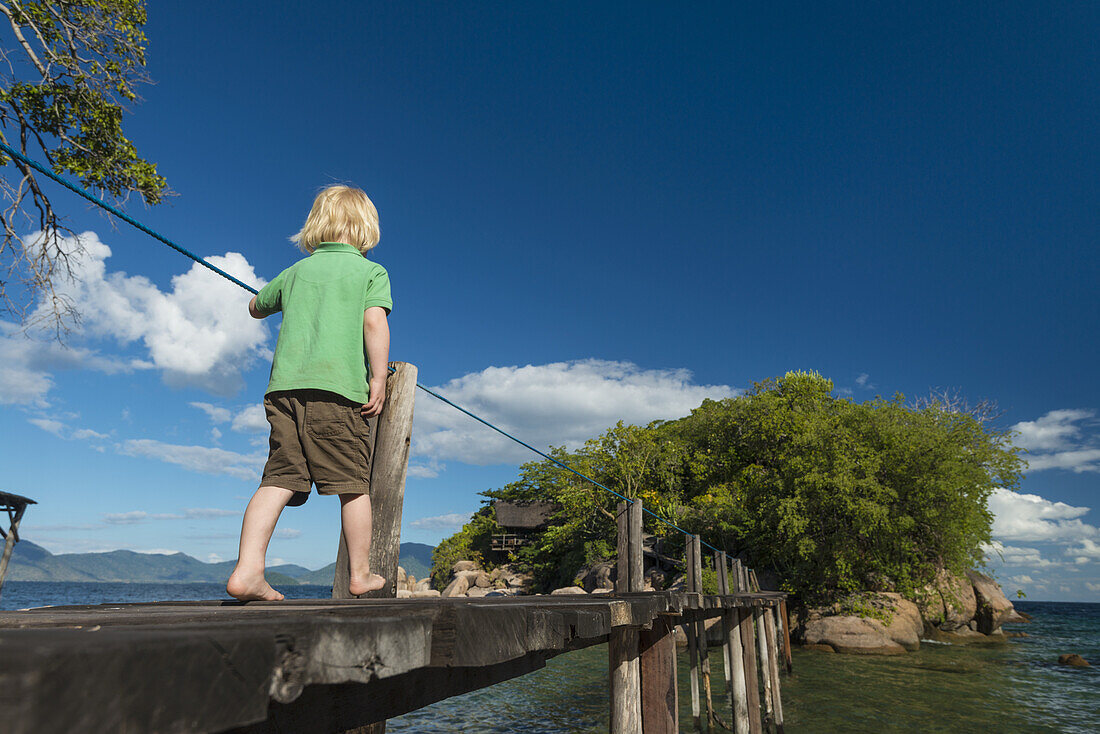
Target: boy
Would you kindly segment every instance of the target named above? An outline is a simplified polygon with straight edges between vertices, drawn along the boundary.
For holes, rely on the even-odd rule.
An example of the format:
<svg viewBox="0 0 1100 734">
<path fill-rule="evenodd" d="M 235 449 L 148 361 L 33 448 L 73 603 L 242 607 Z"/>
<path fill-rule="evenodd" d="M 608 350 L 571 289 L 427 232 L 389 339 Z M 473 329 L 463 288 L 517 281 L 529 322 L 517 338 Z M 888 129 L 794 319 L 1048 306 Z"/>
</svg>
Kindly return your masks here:
<svg viewBox="0 0 1100 734">
<path fill-rule="evenodd" d="M 345 186 L 331 186 L 318 193 L 303 229 L 291 239 L 309 256 L 282 272 L 250 301 L 249 313 L 259 320 L 282 310 L 283 316 L 264 404 L 271 429 L 268 458 L 259 488 L 250 500 L 243 519 L 238 562 L 225 588 L 238 601 L 284 599 L 264 578 L 266 549 L 283 507 L 304 504 L 314 483 L 319 493 L 340 496 L 342 528 L 349 556 L 351 594 L 358 595 L 383 587 L 385 579 L 369 570 L 372 521 L 369 487 L 374 426 L 383 406 L 388 368 L 389 335 L 387 315 L 393 307 L 386 269 L 364 257 L 381 239 L 376 208 L 363 191 Z"/>
</svg>

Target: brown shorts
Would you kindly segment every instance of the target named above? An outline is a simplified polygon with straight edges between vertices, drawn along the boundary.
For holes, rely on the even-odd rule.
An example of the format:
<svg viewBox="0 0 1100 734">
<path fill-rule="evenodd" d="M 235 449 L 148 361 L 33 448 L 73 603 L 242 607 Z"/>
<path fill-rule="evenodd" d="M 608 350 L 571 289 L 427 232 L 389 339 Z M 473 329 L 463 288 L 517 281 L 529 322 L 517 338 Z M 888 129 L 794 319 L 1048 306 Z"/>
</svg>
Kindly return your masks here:
<svg viewBox="0 0 1100 734">
<path fill-rule="evenodd" d="M 360 411 L 362 406 L 337 394 L 320 390 L 289 390 L 269 393 L 264 400 L 266 416 L 271 426 L 269 457 L 264 468 L 261 486 L 274 486 L 308 494 L 313 483 L 320 494 L 369 494 L 371 466 L 376 418 L 362 418 Z"/>
</svg>

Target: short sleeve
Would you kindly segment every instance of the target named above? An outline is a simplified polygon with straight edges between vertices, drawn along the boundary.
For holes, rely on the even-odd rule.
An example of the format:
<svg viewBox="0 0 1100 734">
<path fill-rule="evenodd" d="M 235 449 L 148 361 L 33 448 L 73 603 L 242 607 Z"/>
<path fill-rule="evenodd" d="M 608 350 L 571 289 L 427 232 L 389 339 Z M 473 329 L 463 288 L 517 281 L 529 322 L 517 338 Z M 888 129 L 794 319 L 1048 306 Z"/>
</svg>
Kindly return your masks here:
<svg viewBox="0 0 1100 734">
<path fill-rule="evenodd" d="M 385 268 L 376 264 L 375 270 L 372 274 L 367 285 L 364 302 L 364 311 L 371 307 L 382 307 L 389 313 L 392 309 L 392 301 L 389 276 Z"/>
<path fill-rule="evenodd" d="M 283 306 L 283 288 L 288 270 L 284 270 L 274 279 L 260 290 L 256 297 L 256 307 L 259 312 L 266 316 L 276 313 L 282 310 Z"/>
</svg>

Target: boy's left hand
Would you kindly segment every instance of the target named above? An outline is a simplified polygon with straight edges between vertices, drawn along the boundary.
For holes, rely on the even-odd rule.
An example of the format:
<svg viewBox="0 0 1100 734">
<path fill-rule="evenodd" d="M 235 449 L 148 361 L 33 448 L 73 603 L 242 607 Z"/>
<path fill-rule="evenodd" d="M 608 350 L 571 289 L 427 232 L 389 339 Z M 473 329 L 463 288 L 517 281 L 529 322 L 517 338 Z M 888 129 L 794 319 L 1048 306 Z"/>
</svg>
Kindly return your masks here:
<svg viewBox="0 0 1100 734">
<path fill-rule="evenodd" d="M 386 382 L 384 378 L 380 380 L 371 380 L 370 387 L 369 398 L 368 402 L 361 407 L 361 414 L 364 418 L 368 418 L 378 416 L 382 411 L 386 396 Z"/>
</svg>

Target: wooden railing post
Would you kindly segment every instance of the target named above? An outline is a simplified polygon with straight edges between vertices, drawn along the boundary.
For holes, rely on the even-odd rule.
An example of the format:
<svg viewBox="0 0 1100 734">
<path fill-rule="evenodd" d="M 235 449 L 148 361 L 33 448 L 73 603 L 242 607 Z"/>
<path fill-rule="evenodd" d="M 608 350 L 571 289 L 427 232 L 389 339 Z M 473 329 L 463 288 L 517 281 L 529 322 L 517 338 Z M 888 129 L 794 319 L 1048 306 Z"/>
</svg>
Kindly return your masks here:
<svg viewBox="0 0 1100 734">
<path fill-rule="evenodd" d="M 370 485 L 372 509 L 372 537 L 369 568 L 386 578 L 383 588 L 362 595 L 371 598 L 395 598 L 396 590 L 402 510 L 410 447 L 418 367 L 404 362 L 392 362 L 388 365 L 395 371 L 388 373 L 384 408 L 376 421 Z M 354 598 L 349 591 L 350 568 L 345 538 L 341 531 L 332 592 L 333 599 Z M 385 720 L 350 730 L 346 734 L 385 734 Z"/>
<path fill-rule="evenodd" d="M 739 624 L 740 612 L 739 608 L 729 608 L 723 614 L 722 623 L 728 692 L 733 720 L 734 734 L 749 734 L 749 724 L 745 680 L 744 664 Z M 730 577 L 725 551 L 719 553 L 721 568 L 719 579 L 720 588 L 724 594 L 736 594 L 740 586 L 735 575 Z"/>
<path fill-rule="evenodd" d="M 702 730 L 701 717 L 698 646 L 696 638 L 697 634 L 696 624 L 692 621 L 688 621 L 684 625 L 689 657 L 689 681 L 693 722 L 696 730 Z M 685 558 L 686 562 L 685 575 L 686 589 L 688 593 L 700 593 L 696 580 L 695 569 L 696 564 L 695 557 L 696 552 L 693 535 L 685 535 Z"/>
<path fill-rule="evenodd" d="M 610 730 L 613 734 L 642 734 L 642 700 L 641 669 L 639 657 L 639 633 L 636 628 L 613 627 L 609 636 Z M 625 593 L 642 591 L 642 507 L 640 499 L 632 503 L 620 502 L 617 508 L 617 560 L 616 593 Z"/>
<path fill-rule="evenodd" d="M 792 672 L 792 658 L 790 640 L 790 632 L 789 628 L 790 620 L 787 611 L 786 601 L 780 601 L 778 612 L 782 627 L 784 656 L 786 668 L 789 676 Z"/>
<path fill-rule="evenodd" d="M 784 721 L 779 680 L 777 636 L 772 612 L 775 607 L 771 607 L 763 611 L 764 626 L 768 643 L 768 665 L 767 669 L 772 695 L 773 721 L 777 734 L 784 734 Z"/>
<path fill-rule="evenodd" d="M 396 598 L 397 571 L 400 540 L 400 528 L 411 438 L 417 371 L 417 366 L 403 362 L 391 362 L 389 366 L 395 370 L 387 376 L 386 399 L 383 410 L 377 419 L 372 460 L 370 487 L 373 526 L 370 559 L 370 570 L 383 576 L 387 582 L 382 588 L 362 596 L 374 598 Z M 332 597 L 336 599 L 353 598 L 348 589 L 349 577 L 348 555 L 344 537 L 341 531 Z"/>
<path fill-rule="evenodd" d="M 711 681 L 707 634 L 704 620 L 700 617 L 695 623 L 696 627 L 696 636 L 703 688 L 703 697 L 706 723 L 705 730 L 709 730 L 715 724 L 712 697 Z M 695 581 L 696 588 L 700 594 L 704 593 L 702 579 L 702 563 L 701 540 L 700 536 L 693 535 L 693 554 Z"/>
</svg>

